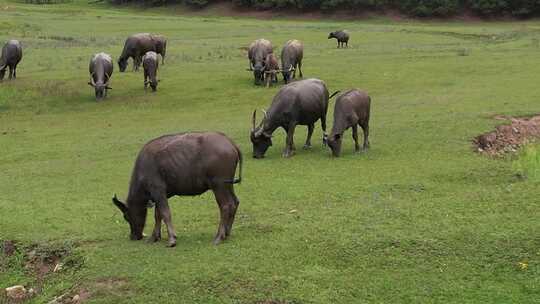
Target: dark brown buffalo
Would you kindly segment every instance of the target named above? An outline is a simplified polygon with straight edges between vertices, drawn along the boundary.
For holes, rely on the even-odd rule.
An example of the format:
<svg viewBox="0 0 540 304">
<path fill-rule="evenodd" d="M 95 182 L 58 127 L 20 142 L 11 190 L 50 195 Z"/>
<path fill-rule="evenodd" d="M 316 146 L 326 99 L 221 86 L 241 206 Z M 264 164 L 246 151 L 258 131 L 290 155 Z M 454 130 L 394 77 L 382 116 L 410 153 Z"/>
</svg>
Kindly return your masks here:
<svg viewBox="0 0 540 304">
<path fill-rule="evenodd" d="M 366 92 L 356 89 L 352 89 L 336 97 L 337 98 L 334 111 L 334 122 L 332 130 L 328 140 L 328 144 L 330 147 L 334 156 L 339 157 L 341 150 L 342 137 L 345 130 L 352 127 L 352 136 L 355 142 L 355 151 L 359 153 L 360 149 L 358 142 L 358 134 L 357 129 L 358 125 L 363 128 L 364 136 L 363 149 L 369 149 L 369 130 L 370 108 L 371 98 Z"/>
<path fill-rule="evenodd" d="M 122 212 L 130 227 L 132 240 L 138 240 L 142 239 L 146 219 L 148 202 L 155 202 L 155 226 L 149 241 L 155 242 L 161 239 L 161 220 L 166 224 L 168 233 L 168 245 L 172 247 L 176 245 L 176 233 L 172 224 L 168 198 L 176 195 L 183 196 L 190 196 L 199 195 L 209 190 L 213 191 L 220 210 L 221 218 L 217 233 L 214 240 L 214 244 L 218 244 L 230 235 L 239 201 L 234 192 L 233 184 L 241 182 L 242 170 L 242 156 L 238 147 L 227 137 L 223 133 L 209 132 L 203 133 L 183 133 L 163 136 L 150 141 L 141 150 L 136 160 L 132 174 L 127 200 L 127 204 L 120 202 L 114 195 L 113 202 Z M 235 172 L 239 163 L 239 178 L 235 180 Z"/>
<path fill-rule="evenodd" d="M 337 41 L 337 46 L 338 48 L 343 47 L 344 44 L 348 47 L 349 36 L 350 37 L 348 32 L 344 30 L 338 30 L 340 31 L 331 32 L 328 37 L 328 39 L 335 38 Z"/>
<path fill-rule="evenodd" d="M 157 53 L 150 51 L 145 54 L 142 60 L 143 61 L 144 77 L 144 84 L 145 90 L 149 84 L 154 92 L 157 90 L 158 81 L 157 76 L 157 71 L 159 66 L 159 62 Z"/>
<path fill-rule="evenodd" d="M 166 53 L 166 47 L 167 41 L 164 36 L 145 33 L 138 33 L 140 34 L 135 34 L 127 38 L 121 55 L 118 60 L 118 64 L 121 72 L 125 71 L 127 67 L 129 58 L 132 57 L 134 64 L 134 70 L 137 71 L 141 63 L 143 55 L 149 51 L 153 51 L 161 55 L 163 64 Z"/>
<path fill-rule="evenodd" d="M 90 82 L 87 83 L 91 86 L 95 88 L 95 96 L 98 101 L 107 96 L 107 90 L 112 89 L 109 85 L 110 78 L 113 72 L 113 62 L 111 58 L 108 54 L 102 52 L 94 55 L 90 61 L 89 67 L 90 77 Z"/>
<path fill-rule="evenodd" d="M 250 44 L 248 51 L 248 57 L 250 66 L 249 70 L 253 71 L 254 77 L 254 83 L 257 85 L 261 84 L 264 80 L 265 64 L 265 60 L 267 55 L 273 53 L 273 50 L 271 42 L 265 39 L 259 39 Z"/>
<path fill-rule="evenodd" d="M 338 93 L 338 91 L 330 96 L 324 82 L 318 79 L 305 79 L 307 80 L 296 81 L 282 87 L 274 97 L 271 105 L 260 124 L 256 128 L 256 111 L 253 112 L 252 123 L 253 127 L 250 136 L 253 146 L 253 158 L 263 158 L 266 151 L 272 144 L 271 138 L 273 133 L 277 128 L 281 127 L 287 132 L 286 147 L 283 153 L 283 157 L 289 157 L 293 155 L 295 150 L 293 139 L 295 127 L 298 125 L 308 125 L 308 135 L 304 148 L 311 148 L 311 137 L 314 130 L 315 123 L 320 119 L 323 132 L 323 143 L 326 143 L 326 116 L 328 108 L 328 102 L 331 97 Z"/>
<path fill-rule="evenodd" d="M 296 77 L 296 69 L 298 69 L 301 77 L 303 77 L 302 69 L 303 49 L 303 43 L 298 40 L 288 40 L 282 50 L 281 56 L 282 68 L 282 73 L 285 83 L 289 82 Z"/>
<path fill-rule="evenodd" d="M 266 70 L 265 73 L 265 77 L 266 87 L 269 87 L 272 82 L 277 82 L 277 75 L 279 71 L 279 65 L 277 60 L 273 54 L 269 54 L 266 56 L 265 63 Z"/>
<path fill-rule="evenodd" d="M 22 48 L 20 42 L 16 40 L 10 40 L 3 46 L 0 61 L 0 81 L 4 80 L 5 73 L 7 68 L 9 68 L 9 79 L 16 79 L 16 69 L 18 64 L 22 58 Z"/>
</svg>

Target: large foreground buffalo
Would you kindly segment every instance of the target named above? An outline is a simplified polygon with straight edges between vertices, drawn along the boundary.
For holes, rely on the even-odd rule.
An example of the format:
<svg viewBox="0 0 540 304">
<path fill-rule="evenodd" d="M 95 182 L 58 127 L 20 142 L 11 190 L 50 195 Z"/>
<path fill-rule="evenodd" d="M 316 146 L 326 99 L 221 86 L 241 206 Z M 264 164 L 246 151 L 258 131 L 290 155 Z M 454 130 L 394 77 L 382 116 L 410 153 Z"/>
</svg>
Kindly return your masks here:
<svg viewBox="0 0 540 304">
<path fill-rule="evenodd" d="M 334 115 L 334 122 L 332 130 L 328 139 L 328 144 L 332 151 L 332 154 L 337 157 L 340 156 L 342 139 L 344 131 L 352 127 L 352 134 L 355 144 L 355 151 L 358 152 L 360 151 L 357 128 L 358 126 L 362 127 L 364 135 L 363 149 L 369 149 L 369 130 L 370 108 L 371 98 L 366 92 L 356 89 L 352 89 L 338 96 L 335 104 Z"/>
<path fill-rule="evenodd" d="M 133 59 L 134 67 L 134 71 L 138 70 L 142 60 L 142 56 L 149 51 L 153 51 L 161 55 L 163 64 L 164 62 L 166 51 L 167 40 L 164 36 L 145 33 L 140 33 L 138 34 L 134 34 L 126 39 L 123 50 L 118 60 L 118 64 L 121 72 L 125 71 L 128 65 L 127 61 L 130 57 Z"/>
<path fill-rule="evenodd" d="M 102 52 L 94 55 L 91 59 L 89 64 L 90 82 L 87 83 L 91 86 L 95 88 L 95 96 L 97 100 L 99 100 L 107 96 L 107 90 L 110 90 L 109 82 L 113 72 L 113 62 L 110 55 Z"/>
<path fill-rule="evenodd" d="M 142 239 L 149 202 L 155 202 L 155 225 L 150 241 L 155 242 L 161 238 L 161 220 L 166 224 L 168 233 L 168 245 L 172 247 L 176 245 L 176 233 L 172 224 L 168 198 L 177 195 L 200 195 L 209 189 L 213 191 L 220 210 L 221 218 L 217 233 L 214 240 L 215 245 L 228 237 L 231 231 L 239 201 L 234 192 L 233 184 L 241 182 L 242 170 L 242 156 L 238 147 L 227 137 L 223 133 L 206 132 L 204 133 L 183 133 L 163 136 L 150 141 L 141 150 L 136 160 L 131 178 L 127 200 L 127 204 L 122 203 L 114 195 L 113 202 L 122 212 L 130 227 L 132 240 Z M 236 165 L 239 164 L 239 178 L 235 180 Z"/>
<path fill-rule="evenodd" d="M 283 128 L 287 133 L 286 146 L 282 156 L 289 157 L 294 154 L 295 148 L 293 141 L 294 131 L 297 125 L 308 125 L 308 133 L 304 148 L 309 148 L 311 145 L 311 137 L 314 130 L 315 123 L 320 119 L 323 132 L 323 143 L 326 143 L 326 117 L 329 99 L 339 92 L 335 92 L 331 97 L 324 82 L 318 79 L 307 79 L 288 84 L 281 88 L 275 96 L 269 109 L 265 113 L 264 117 L 259 126 L 256 127 L 256 111 L 253 112 L 252 123 L 253 127 L 250 136 L 253 146 L 253 157 L 258 158 L 264 157 L 265 152 L 272 144 L 272 133 L 279 127 Z"/>
<path fill-rule="evenodd" d="M 342 45 L 346 45 L 347 48 L 348 46 L 349 37 L 350 37 L 348 32 L 344 30 L 340 30 L 338 31 L 332 32 L 329 34 L 328 39 L 335 38 L 337 41 L 337 47 L 339 48 L 344 46 Z"/>
<path fill-rule="evenodd" d="M 273 50 L 271 42 L 265 39 L 259 39 L 250 44 L 248 51 L 248 57 L 250 66 L 249 70 L 253 71 L 254 77 L 254 82 L 256 85 L 261 84 L 264 80 L 265 72 L 266 68 L 265 64 L 265 60 L 268 54 L 272 54 Z"/>
<path fill-rule="evenodd" d="M 3 46 L 0 61 L 0 81 L 4 79 L 5 73 L 7 68 L 9 68 L 9 79 L 16 79 L 16 69 L 18 64 L 22 58 L 22 48 L 20 42 L 16 40 L 10 40 Z"/>
<path fill-rule="evenodd" d="M 282 68 L 282 73 L 285 83 L 289 82 L 296 77 L 296 69 L 300 70 L 299 71 L 299 76 L 303 78 L 303 74 L 301 69 L 302 65 L 303 53 L 303 43 L 298 40 L 288 40 L 282 50 L 281 56 Z"/>
</svg>

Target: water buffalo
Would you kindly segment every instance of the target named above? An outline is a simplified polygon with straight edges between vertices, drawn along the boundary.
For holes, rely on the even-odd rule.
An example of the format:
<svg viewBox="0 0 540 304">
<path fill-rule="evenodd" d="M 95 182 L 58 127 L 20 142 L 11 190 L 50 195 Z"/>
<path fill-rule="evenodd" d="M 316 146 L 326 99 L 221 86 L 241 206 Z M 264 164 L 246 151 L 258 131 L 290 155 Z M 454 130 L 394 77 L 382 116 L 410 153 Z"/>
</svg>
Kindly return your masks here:
<svg viewBox="0 0 540 304">
<path fill-rule="evenodd" d="M 347 31 L 343 30 L 339 30 L 339 31 L 332 32 L 329 34 L 328 39 L 334 38 L 336 39 L 338 44 L 337 46 L 338 48 L 343 47 L 343 44 L 345 44 L 348 48 L 349 34 Z"/>
<path fill-rule="evenodd" d="M 94 88 L 96 98 L 98 101 L 107 96 L 107 90 L 110 90 L 109 84 L 110 78 L 113 72 L 113 62 L 110 55 L 102 52 L 94 55 L 90 61 L 89 67 L 90 77 L 90 82 L 87 83 Z"/>
<path fill-rule="evenodd" d="M 253 146 L 253 158 L 262 158 L 267 150 L 272 144 L 271 135 L 278 127 L 282 127 L 287 133 L 286 146 L 282 157 L 289 157 L 293 155 L 295 150 L 293 140 L 294 130 L 297 125 L 308 125 L 308 133 L 304 148 L 309 148 L 311 145 L 311 138 L 314 128 L 314 124 L 320 119 L 323 132 L 323 143 L 326 143 L 326 117 L 328 106 L 328 102 L 331 97 L 338 93 L 336 92 L 330 96 L 324 82 L 318 79 L 307 79 L 288 84 L 281 88 L 275 96 L 269 109 L 265 113 L 264 117 L 259 126 L 256 127 L 256 111 L 253 112 L 252 123 L 253 127 L 250 136 Z"/>
<path fill-rule="evenodd" d="M 117 61 L 121 72 L 125 71 L 128 65 L 127 60 L 131 57 L 134 63 L 134 70 L 137 71 L 141 63 L 143 54 L 149 51 L 153 51 L 161 55 L 163 64 L 165 59 L 167 39 L 163 36 L 146 33 L 139 33 L 131 36 L 126 39 L 122 53 Z"/>
<path fill-rule="evenodd" d="M 257 85 L 264 81 L 265 63 L 266 56 L 271 53 L 273 53 L 273 49 L 270 41 L 263 39 L 259 39 L 250 44 L 248 52 L 248 57 L 250 66 L 249 70 L 253 71 L 254 77 L 254 83 Z"/>
<path fill-rule="evenodd" d="M 265 73 L 265 77 L 266 87 L 269 87 L 271 82 L 277 82 L 277 74 L 279 71 L 279 65 L 277 60 L 273 54 L 271 53 L 266 56 L 265 63 L 266 70 Z"/>
<path fill-rule="evenodd" d="M 9 79 L 16 79 L 16 69 L 18 64 L 22 58 L 22 48 L 20 42 L 16 40 L 10 40 L 3 46 L 0 61 L 0 81 L 4 80 L 5 73 L 7 68 L 9 68 Z"/>
<path fill-rule="evenodd" d="M 287 83 L 296 76 L 296 68 L 298 68 L 301 77 L 303 77 L 302 71 L 301 69 L 302 65 L 303 53 L 303 43 L 298 40 L 288 40 L 282 50 L 281 57 L 282 69 L 282 73 L 285 83 Z M 290 76 L 292 72 L 292 77 Z"/>
<path fill-rule="evenodd" d="M 371 98 L 366 92 L 356 89 L 352 89 L 336 97 L 337 98 L 334 111 L 334 122 L 332 130 L 328 139 L 328 144 L 332 150 L 332 154 L 337 157 L 340 155 L 341 149 L 342 138 L 344 131 L 351 127 L 352 127 L 352 136 L 355 142 L 355 151 L 360 152 L 357 129 L 358 125 L 362 127 L 364 135 L 363 149 L 369 149 L 369 128 L 370 108 Z"/>
<path fill-rule="evenodd" d="M 146 90 L 148 83 L 154 92 L 155 92 L 157 88 L 158 83 L 157 76 L 157 72 L 159 65 L 158 54 L 152 51 L 149 51 L 144 55 L 142 60 L 143 64 L 144 74 L 144 86 Z"/>
<path fill-rule="evenodd" d="M 155 242 L 161 239 L 161 220 L 166 224 L 168 235 L 168 245 L 173 248 L 176 244 L 176 234 L 172 224 L 168 198 L 177 195 L 186 195 L 191 196 L 203 194 L 209 189 L 213 191 L 220 210 L 221 218 L 217 233 L 214 239 L 214 244 L 218 244 L 230 235 L 239 201 L 234 192 L 233 184 L 240 183 L 242 174 L 242 155 L 238 147 L 225 134 L 214 132 L 186 133 L 167 135 L 151 140 L 140 151 L 135 163 L 131 178 L 126 205 L 114 196 L 113 203 L 120 209 L 130 226 L 130 237 L 133 241 L 142 239 L 146 219 L 148 203 L 155 202 L 155 226 L 149 241 Z M 239 164 L 239 178 L 235 178 L 237 164 Z"/>
</svg>

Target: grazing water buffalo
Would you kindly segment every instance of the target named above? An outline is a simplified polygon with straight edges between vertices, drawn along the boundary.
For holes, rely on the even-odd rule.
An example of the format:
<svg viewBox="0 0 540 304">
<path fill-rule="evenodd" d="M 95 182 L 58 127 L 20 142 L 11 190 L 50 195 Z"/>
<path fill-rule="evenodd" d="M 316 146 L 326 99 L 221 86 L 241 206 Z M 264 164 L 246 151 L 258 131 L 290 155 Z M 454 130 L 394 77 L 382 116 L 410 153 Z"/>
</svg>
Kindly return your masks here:
<svg viewBox="0 0 540 304">
<path fill-rule="evenodd" d="M 358 140 L 357 126 L 359 125 L 363 128 L 364 136 L 363 149 L 369 149 L 369 128 L 370 108 L 371 98 L 366 92 L 355 89 L 352 89 L 338 96 L 336 101 L 334 113 L 334 122 L 332 130 L 328 140 L 328 144 L 330 147 L 334 156 L 339 157 L 341 150 L 342 137 L 345 130 L 352 127 L 352 136 L 355 142 L 355 151 L 358 152 L 360 151 Z"/>
<path fill-rule="evenodd" d="M 249 45 L 248 56 L 250 66 L 249 70 L 253 71 L 254 77 L 254 83 L 257 85 L 264 81 L 265 61 L 267 55 L 273 53 L 273 49 L 270 41 L 263 39 L 258 39 Z"/>
<path fill-rule="evenodd" d="M 9 68 L 9 79 L 16 79 L 16 69 L 18 64 L 22 58 L 22 48 L 20 42 L 16 40 L 10 40 L 3 46 L 0 61 L 0 81 L 4 79 L 5 73 L 7 68 Z"/>
<path fill-rule="evenodd" d="M 183 133 L 163 136 L 150 141 L 140 151 L 135 163 L 131 178 L 127 200 L 127 204 L 120 202 L 114 195 L 113 202 L 123 213 L 125 220 L 130 224 L 131 240 L 140 240 L 143 236 L 148 204 L 150 201 L 155 203 L 155 226 L 149 241 L 156 242 L 161 238 L 161 220 L 165 222 L 168 232 L 168 244 L 171 248 L 176 245 L 176 234 L 172 224 L 168 198 L 177 195 L 199 195 L 210 189 L 214 194 L 220 210 L 221 219 L 214 241 L 216 245 L 230 235 L 239 201 L 234 192 L 233 184 L 241 182 L 242 170 L 242 155 L 238 147 L 227 137 L 223 133 L 209 132 L 203 133 Z M 236 165 L 239 164 L 239 178 L 235 180 Z"/>
<path fill-rule="evenodd" d="M 150 86 L 155 93 L 158 83 L 157 76 L 157 72 L 159 64 L 158 55 L 152 51 L 148 51 L 143 57 L 142 62 L 143 60 L 144 76 L 144 86 L 146 90 L 149 83 Z"/>
<path fill-rule="evenodd" d="M 110 90 L 109 84 L 110 78 L 113 72 L 113 62 L 111 58 L 108 54 L 102 52 L 94 55 L 90 61 L 89 67 L 90 77 L 90 82 L 87 83 L 91 86 L 95 88 L 95 96 L 98 101 L 103 98 L 107 96 L 107 90 Z"/>
<path fill-rule="evenodd" d="M 307 79 L 288 84 L 281 88 L 273 99 L 272 103 L 265 115 L 259 126 L 256 127 L 256 111 L 253 112 L 252 123 L 253 127 L 250 136 L 253 146 L 253 158 L 263 158 L 266 151 L 272 144 L 271 135 L 278 127 L 282 127 L 287 133 L 286 146 L 282 156 L 289 157 L 293 155 L 295 150 L 293 140 L 294 130 L 297 125 L 308 125 L 308 131 L 307 139 L 304 148 L 309 148 L 311 145 L 311 138 L 314 128 L 314 124 L 320 119 L 323 132 L 323 143 L 326 143 L 326 117 L 328 106 L 328 102 L 331 97 L 338 93 L 336 92 L 330 96 L 324 82 L 318 79 Z"/>
<path fill-rule="evenodd" d="M 277 74 L 279 71 L 279 65 L 277 60 L 273 54 L 269 54 L 266 56 L 265 63 L 266 70 L 265 73 L 265 77 L 266 87 L 269 87 L 271 82 L 277 82 Z"/>
<path fill-rule="evenodd" d="M 135 34 L 127 38 L 121 55 L 118 60 L 118 64 L 121 72 L 125 71 L 128 65 L 127 60 L 131 57 L 134 63 L 134 70 L 137 71 L 141 63 L 143 54 L 149 51 L 153 51 L 161 55 L 163 64 L 166 53 L 166 47 L 167 41 L 165 37 L 160 35 L 155 35 L 147 33 L 138 33 L 140 34 Z"/>
<path fill-rule="evenodd" d="M 298 68 L 301 77 L 303 77 L 302 71 L 301 69 L 302 65 L 303 53 L 303 43 L 298 40 L 288 40 L 282 50 L 281 57 L 282 69 L 282 73 L 285 83 L 291 82 L 289 81 L 296 76 L 296 68 Z M 290 76 L 292 72 L 292 77 Z"/>
<path fill-rule="evenodd" d="M 334 38 L 337 39 L 337 43 L 339 44 L 337 46 L 339 49 L 341 45 L 342 48 L 344 43 L 348 48 L 349 34 L 348 32 L 344 30 L 340 30 L 340 31 L 331 32 L 328 37 L 328 39 Z"/>
</svg>

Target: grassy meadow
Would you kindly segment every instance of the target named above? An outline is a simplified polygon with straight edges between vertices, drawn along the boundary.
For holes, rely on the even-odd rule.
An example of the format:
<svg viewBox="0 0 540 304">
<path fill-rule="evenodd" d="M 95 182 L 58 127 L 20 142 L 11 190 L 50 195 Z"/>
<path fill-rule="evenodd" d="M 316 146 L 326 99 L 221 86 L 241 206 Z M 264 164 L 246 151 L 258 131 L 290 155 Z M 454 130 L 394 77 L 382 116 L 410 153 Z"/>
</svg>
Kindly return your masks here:
<svg viewBox="0 0 540 304">
<path fill-rule="evenodd" d="M 29 303 L 45 303 L 64 292 L 85 289 L 90 295 L 86 303 L 540 303 L 540 180 L 524 178 L 510 159 L 490 159 L 474 152 L 470 139 L 502 122 L 491 119 L 495 114 L 526 115 L 540 112 L 540 21 L 491 22 L 429 21 L 394 21 L 381 17 L 359 21 L 274 19 L 266 20 L 212 16 L 188 16 L 163 8 L 144 10 L 81 2 L 53 5 L 31 5 L 0 0 L 0 42 L 18 38 L 24 46 L 24 57 L 18 69 L 18 80 L 0 83 L 0 239 L 27 243 L 72 243 L 84 263 L 79 269 L 65 269 L 38 279 L 24 267 L 23 255 L 0 256 L 0 287 L 43 284 L 42 289 Z M 199 197 L 177 197 L 170 200 L 173 221 L 178 234 L 178 246 L 173 249 L 166 248 L 166 239 L 156 244 L 129 241 L 129 227 L 110 200 L 114 193 L 125 200 L 134 159 L 144 143 L 162 134 L 198 130 L 222 130 L 240 146 L 245 156 L 243 183 L 235 187 L 240 203 L 231 238 L 220 246 L 210 244 L 218 226 L 218 209 L 211 191 Z M 370 151 L 354 155 L 350 129 L 345 135 L 342 158 L 333 158 L 321 145 L 320 123 L 316 127 L 311 151 L 301 150 L 307 128 L 298 126 L 296 133 L 297 154 L 288 160 L 281 157 L 286 134 L 278 129 L 265 159 L 252 160 L 249 136 L 252 110 L 267 108 L 279 87 L 255 87 L 249 71 L 245 46 L 261 36 L 272 41 L 277 54 L 286 40 L 295 38 L 305 42 L 304 76 L 323 79 L 331 92 L 356 87 L 367 90 L 372 97 Z M 159 73 L 158 93 L 144 92 L 142 71 L 120 73 L 116 64 L 107 100 L 97 103 L 92 88 L 87 85 L 90 55 L 104 50 L 117 60 L 127 36 L 138 32 L 158 32 L 168 37 L 167 58 Z M 352 35 L 349 49 L 336 49 L 335 40 L 326 40 L 329 31 L 346 27 Z M 150 234 L 154 217 L 149 214 L 145 233 Z M 328 116 L 331 130 L 332 108 Z"/>
</svg>

